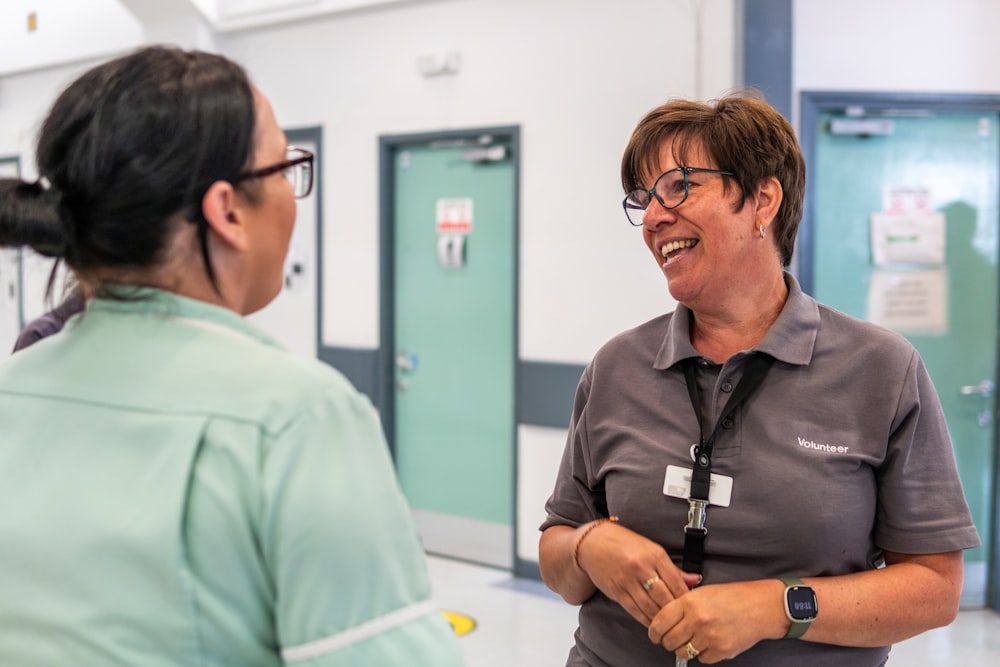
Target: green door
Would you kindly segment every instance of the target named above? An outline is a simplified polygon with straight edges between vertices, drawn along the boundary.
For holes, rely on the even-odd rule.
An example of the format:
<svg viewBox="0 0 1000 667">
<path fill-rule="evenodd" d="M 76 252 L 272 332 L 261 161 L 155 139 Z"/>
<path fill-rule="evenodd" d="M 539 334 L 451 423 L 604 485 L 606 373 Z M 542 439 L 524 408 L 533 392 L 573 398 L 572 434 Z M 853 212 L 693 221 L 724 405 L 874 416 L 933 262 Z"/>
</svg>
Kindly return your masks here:
<svg viewBox="0 0 1000 667">
<path fill-rule="evenodd" d="M 514 374 L 516 337 L 515 300 L 515 173 L 509 141 L 490 136 L 488 142 L 443 141 L 394 147 L 393 262 L 394 451 L 401 485 L 414 511 L 427 551 L 510 568 L 513 557 Z"/>
<path fill-rule="evenodd" d="M 998 243 L 998 166 L 1000 162 L 1000 132 L 996 113 L 958 112 L 915 113 L 865 118 L 832 111 L 819 113 L 812 178 L 814 182 L 813 294 L 819 300 L 851 315 L 882 323 L 908 337 L 924 359 L 944 407 L 966 495 L 984 546 L 967 552 L 963 607 L 985 605 L 993 513 L 995 400 L 993 393 L 997 363 Z"/>
</svg>

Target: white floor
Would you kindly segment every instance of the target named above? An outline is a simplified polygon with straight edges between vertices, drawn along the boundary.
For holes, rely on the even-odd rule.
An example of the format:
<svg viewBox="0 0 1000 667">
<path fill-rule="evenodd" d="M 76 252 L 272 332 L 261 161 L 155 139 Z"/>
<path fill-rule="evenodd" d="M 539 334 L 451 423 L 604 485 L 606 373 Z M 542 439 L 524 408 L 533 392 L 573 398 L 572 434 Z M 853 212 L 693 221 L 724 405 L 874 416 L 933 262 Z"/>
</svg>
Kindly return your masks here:
<svg viewBox="0 0 1000 667">
<path fill-rule="evenodd" d="M 467 656 L 468 667 L 559 667 L 564 665 L 576 625 L 576 608 L 565 603 L 540 582 L 515 578 L 505 571 L 432 556 L 428 560 L 435 600 L 442 609 L 470 617 L 475 623 L 474 629 L 458 638 Z M 971 667 L 1000 665 L 1000 615 L 990 610 L 965 610 L 951 626 L 931 631 L 895 646 L 888 664 L 906 667 L 937 667 L 943 663 Z"/>
</svg>

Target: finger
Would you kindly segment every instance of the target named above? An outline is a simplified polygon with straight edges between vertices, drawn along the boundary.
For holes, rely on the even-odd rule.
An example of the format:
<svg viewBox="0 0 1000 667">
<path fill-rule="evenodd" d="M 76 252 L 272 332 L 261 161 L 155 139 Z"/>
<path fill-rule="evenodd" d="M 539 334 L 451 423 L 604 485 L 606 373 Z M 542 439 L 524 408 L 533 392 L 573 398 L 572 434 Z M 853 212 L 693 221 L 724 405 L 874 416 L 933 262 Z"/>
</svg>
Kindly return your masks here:
<svg viewBox="0 0 1000 667">
<path fill-rule="evenodd" d="M 642 582 L 641 586 L 645 595 L 645 600 L 638 601 L 638 604 L 649 617 L 650 622 L 658 614 L 662 607 L 672 601 L 673 597 L 665 584 L 662 580 L 659 575 L 655 575 Z M 648 626 L 649 622 L 645 624 Z"/>
<path fill-rule="evenodd" d="M 634 618 L 644 626 L 648 627 L 654 617 L 656 612 L 653 608 L 655 605 L 645 592 L 640 588 L 637 594 L 630 591 L 626 593 L 623 599 L 618 600 L 619 604 Z"/>
<path fill-rule="evenodd" d="M 657 575 L 644 581 L 634 593 L 634 597 L 637 607 L 641 609 L 646 618 L 644 625 L 648 626 L 652 620 L 660 611 L 662 607 L 672 599 L 667 589 Z"/>
<path fill-rule="evenodd" d="M 687 587 L 690 589 L 694 588 L 701 584 L 703 577 L 701 574 L 690 573 L 684 572 L 682 577 Z"/>
<path fill-rule="evenodd" d="M 662 607 L 674 598 L 657 573 L 641 582 L 636 586 L 628 586 L 626 591 L 636 611 L 635 613 L 630 612 L 638 620 L 648 627 L 653 618 L 658 614 Z"/>
<path fill-rule="evenodd" d="M 692 586 L 688 585 L 695 582 L 698 576 L 686 573 L 668 559 L 665 563 L 659 563 L 657 567 L 657 571 L 672 599 L 678 598 L 690 590 Z"/>
<path fill-rule="evenodd" d="M 648 596 L 655 606 L 655 610 L 652 615 L 654 616 L 666 605 L 673 601 L 675 597 L 667 586 L 659 577 L 656 581 L 651 584 L 647 593 Z"/>
<path fill-rule="evenodd" d="M 688 630 L 680 626 L 683 616 L 683 605 L 675 600 L 662 608 L 654 617 L 648 627 L 647 636 L 653 644 L 660 645 L 671 651 L 680 645 L 680 638 L 687 635 Z"/>
<path fill-rule="evenodd" d="M 663 637 L 660 644 L 665 650 L 672 653 L 678 658 L 685 660 L 691 660 L 697 657 L 700 662 L 705 662 L 707 641 L 698 639 L 693 635 L 693 631 L 688 624 L 681 622 L 674 626 Z"/>
<path fill-rule="evenodd" d="M 687 641 L 680 647 L 673 651 L 676 657 L 685 660 L 691 660 L 703 655 L 703 650 L 698 648 L 695 643 L 696 640 L 693 637 Z"/>
</svg>

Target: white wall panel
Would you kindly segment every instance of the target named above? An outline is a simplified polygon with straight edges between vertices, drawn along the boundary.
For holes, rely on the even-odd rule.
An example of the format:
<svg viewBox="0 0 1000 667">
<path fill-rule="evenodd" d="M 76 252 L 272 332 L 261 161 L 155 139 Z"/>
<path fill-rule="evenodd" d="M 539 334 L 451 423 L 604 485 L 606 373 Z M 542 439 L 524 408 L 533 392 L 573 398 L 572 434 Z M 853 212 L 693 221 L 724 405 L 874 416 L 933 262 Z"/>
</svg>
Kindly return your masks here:
<svg viewBox="0 0 1000 667">
<path fill-rule="evenodd" d="M 952 0 L 946 3 L 935 0 L 841 0 L 834 3 L 811 0 L 793 0 L 794 53 L 793 84 L 796 90 L 869 90 L 903 92 L 995 93 L 1000 87 L 1000 41 L 996 37 L 1000 19 L 1000 4 L 994 0 Z"/>
<path fill-rule="evenodd" d="M 142 24 L 115 0 L 48 0 L 41 2 L 34 0 L 4 0 L 0 14 L 0 75 L 46 67 L 123 51 L 141 44 L 145 38 Z M 29 17 L 34 14 L 34 30 L 29 29 Z M 5 103 L 0 96 L 0 105 Z"/>
<path fill-rule="evenodd" d="M 257 84 L 271 97 L 282 125 L 323 125 L 325 146 L 325 344 L 374 348 L 378 341 L 378 244 L 377 139 L 379 135 L 510 124 L 522 126 L 520 343 L 523 358 L 583 363 L 611 335 L 672 307 L 664 281 L 636 231 L 628 226 L 620 209 L 619 160 L 629 134 L 642 114 L 671 95 L 693 96 L 697 81 L 711 97 L 734 84 L 733 10 L 731 1 L 704 4 L 701 46 L 711 57 L 699 60 L 696 51 L 694 3 L 683 0 L 630 0 L 622 4 L 593 0 L 468 0 L 403 6 L 392 10 L 352 14 L 230 35 L 226 51 L 246 64 Z M 416 69 L 420 55 L 458 51 L 461 65 L 457 75 L 425 78 Z"/>
<path fill-rule="evenodd" d="M 546 501 L 551 494 L 567 437 L 567 430 L 521 425 L 518 430 L 517 506 L 518 510 L 515 525 L 517 532 L 517 556 L 523 560 L 538 562 L 538 541 L 541 534 L 538 529 L 546 516 L 544 508 Z"/>
</svg>

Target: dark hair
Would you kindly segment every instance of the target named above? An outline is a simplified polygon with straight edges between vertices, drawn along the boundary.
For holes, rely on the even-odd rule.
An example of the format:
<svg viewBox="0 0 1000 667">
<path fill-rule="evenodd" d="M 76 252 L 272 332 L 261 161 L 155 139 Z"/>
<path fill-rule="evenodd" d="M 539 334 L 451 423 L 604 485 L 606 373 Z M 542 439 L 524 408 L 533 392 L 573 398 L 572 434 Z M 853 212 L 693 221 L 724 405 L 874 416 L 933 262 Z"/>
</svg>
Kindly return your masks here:
<svg viewBox="0 0 1000 667">
<path fill-rule="evenodd" d="M 626 193 L 643 186 L 642 182 L 656 177 L 660 148 L 669 138 L 677 165 L 704 166 L 688 164 L 687 160 L 693 150 L 703 149 L 716 168 L 734 173 L 741 195 L 736 207 L 738 211 L 762 182 L 773 176 L 779 181 L 783 192 L 783 199 L 773 224 L 781 261 L 785 268 L 790 264 L 799 225 L 801 221 L 805 188 L 805 161 L 792 127 L 780 113 L 749 90 L 708 103 L 687 100 L 673 100 L 649 112 L 637 125 L 623 155 L 621 170 L 622 183 Z"/>
<path fill-rule="evenodd" d="M 251 164 L 256 116 L 252 87 L 242 67 L 220 55 L 158 46 L 144 48 L 89 70 L 59 95 L 40 131 L 37 149 L 39 182 L 31 184 L 16 180 L 0 180 L 0 246 L 29 246 L 44 255 L 63 258 L 72 270 L 85 278 L 98 268 L 141 268 L 156 265 L 170 236 L 170 221 L 180 213 L 199 226 L 200 247 L 210 280 L 215 281 L 207 244 L 207 225 L 201 213 L 201 200 L 212 182 L 234 179 Z"/>
</svg>

